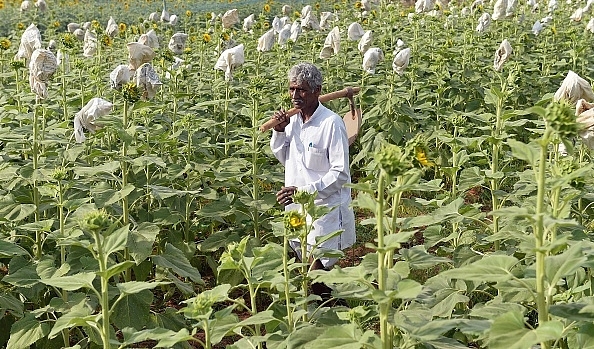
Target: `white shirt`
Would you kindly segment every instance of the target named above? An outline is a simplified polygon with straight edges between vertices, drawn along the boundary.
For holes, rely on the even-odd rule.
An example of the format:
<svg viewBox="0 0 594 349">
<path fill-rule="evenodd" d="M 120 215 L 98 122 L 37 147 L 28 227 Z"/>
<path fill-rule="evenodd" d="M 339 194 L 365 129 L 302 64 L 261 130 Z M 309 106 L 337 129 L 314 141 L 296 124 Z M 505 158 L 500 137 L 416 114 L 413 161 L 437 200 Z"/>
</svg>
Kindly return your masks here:
<svg viewBox="0 0 594 349">
<path fill-rule="evenodd" d="M 305 191 L 309 193 L 318 192 L 314 204 L 331 207 L 338 206 L 328 214 L 313 222 L 313 228 L 308 235 L 307 239 L 308 245 L 314 245 L 316 236 L 323 236 L 341 229 L 345 231 L 341 235 L 322 244 L 321 247 L 335 249 L 344 249 L 353 245 L 355 241 L 355 222 L 353 210 L 349 207 L 351 202 L 351 190 L 343 185 L 351 182 L 350 176 L 348 139 L 344 121 L 336 114 L 320 103 L 310 119 L 304 123 L 300 113 L 292 116 L 283 133 L 274 131 L 270 142 L 272 151 L 275 156 L 285 167 L 285 186 L 296 186 L 299 191 Z M 299 206 L 295 204 L 285 206 L 285 210 L 298 210 Z"/>
</svg>

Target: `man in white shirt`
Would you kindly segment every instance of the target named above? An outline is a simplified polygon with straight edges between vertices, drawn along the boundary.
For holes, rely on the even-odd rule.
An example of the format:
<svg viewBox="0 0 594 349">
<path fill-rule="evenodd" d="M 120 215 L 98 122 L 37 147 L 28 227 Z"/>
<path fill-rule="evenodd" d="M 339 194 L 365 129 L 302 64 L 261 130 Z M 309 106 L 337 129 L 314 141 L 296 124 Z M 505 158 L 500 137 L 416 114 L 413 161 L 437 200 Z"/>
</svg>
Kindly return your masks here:
<svg viewBox="0 0 594 349">
<path fill-rule="evenodd" d="M 315 236 L 323 236 L 342 229 L 342 234 L 321 244 L 320 248 L 342 250 L 353 245 L 355 241 L 355 223 L 353 211 L 350 207 L 351 199 L 351 190 L 343 185 L 351 182 L 349 163 L 349 153 L 347 132 L 342 118 L 321 104 L 318 99 L 322 89 L 322 75 L 316 67 L 309 63 L 299 63 L 291 68 L 288 73 L 290 95 L 294 108 L 299 109 L 299 113 L 288 118 L 284 110 L 276 111 L 273 118 L 280 122 L 274 129 L 270 144 L 273 154 L 285 167 L 285 185 L 277 194 L 277 201 L 288 210 L 298 210 L 299 206 L 293 203 L 292 195 L 297 191 L 318 192 L 314 204 L 332 207 L 337 206 L 334 210 L 313 222 L 313 228 L 307 237 L 307 242 L 310 247 L 315 244 Z M 337 258 L 323 258 L 313 261 L 312 269 L 327 269 L 336 263 Z M 329 289 L 324 284 L 312 284 L 312 290 L 320 296 L 329 294 Z M 291 245 L 298 254 L 300 250 L 298 242 L 292 240 Z M 325 286 L 325 290 L 316 291 L 316 286 Z"/>
</svg>

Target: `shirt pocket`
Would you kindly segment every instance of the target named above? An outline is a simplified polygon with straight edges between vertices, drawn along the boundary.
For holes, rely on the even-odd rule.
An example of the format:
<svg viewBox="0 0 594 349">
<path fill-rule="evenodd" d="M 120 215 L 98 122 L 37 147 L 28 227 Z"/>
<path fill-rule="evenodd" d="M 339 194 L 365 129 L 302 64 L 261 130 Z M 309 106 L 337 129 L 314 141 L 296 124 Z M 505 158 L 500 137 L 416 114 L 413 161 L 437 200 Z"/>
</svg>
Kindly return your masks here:
<svg viewBox="0 0 594 349">
<path fill-rule="evenodd" d="M 327 150 L 319 148 L 312 147 L 308 147 L 305 153 L 305 167 L 311 170 L 316 171 L 326 171 L 330 169 L 330 163 L 327 154 Z"/>
</svg>

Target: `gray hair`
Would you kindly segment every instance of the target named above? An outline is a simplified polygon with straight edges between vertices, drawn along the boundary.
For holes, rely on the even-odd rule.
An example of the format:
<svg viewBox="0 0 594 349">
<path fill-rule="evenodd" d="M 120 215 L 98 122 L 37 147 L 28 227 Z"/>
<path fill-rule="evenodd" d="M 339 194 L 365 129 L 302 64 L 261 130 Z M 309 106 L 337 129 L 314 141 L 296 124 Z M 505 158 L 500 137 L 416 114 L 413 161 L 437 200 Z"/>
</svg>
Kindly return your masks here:
<svg viewBox="0 0 594 349">
<path fill-rule="evenodd" d="M 312 91 L 322 87 L 322 75 L 318 68 L 312 64 L 307 62 L 303 62 L 294 66 L 289 70 L 288 74 L 288 78 L 290 82 L 294 82 L 298 84 L 306 83 Z"/>
</svg>

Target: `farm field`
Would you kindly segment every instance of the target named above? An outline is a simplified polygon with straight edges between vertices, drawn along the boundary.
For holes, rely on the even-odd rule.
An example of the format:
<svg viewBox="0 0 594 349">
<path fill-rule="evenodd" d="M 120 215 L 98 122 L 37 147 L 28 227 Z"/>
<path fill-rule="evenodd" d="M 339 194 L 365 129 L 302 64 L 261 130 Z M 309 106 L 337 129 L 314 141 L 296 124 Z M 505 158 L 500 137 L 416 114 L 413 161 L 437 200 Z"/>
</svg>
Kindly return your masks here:
<svg viewBox="0 0 594 349">
<path fill-rule="evenodd" d="M 416 2 L 331 0 L 315 2 L 245 1 L 26 1 L 0 0 L 0 339 L 0 349 L 97 348 L 470 348 L 511 349 L 544 348 L 594 348 L 594 281 L 592 133 L 594 9 L 585 1 Z M 322 94 L 359 86 L 354 102 L 363 114 L 361 131 L 349 150 L 358 243 L 347 251 L 312 251 L 342 258 L 331 271 L 312 271 L 288 252 L 288 239 L 304 239 L 311 226 L 298 212 L 285 213 L 274 196 L 284 183 L 284 169 L 269 149 L 270 133 L 258 129 L 278 108 L 291 108 L 286 71 L 300 61 L 315 63 L 325 77 Z M 310 291 L 315 281 L 331 285 L 333 299 L 323 302 Z M 341 116 L 350 111 L 348 99 L 342 97 L 324 104 Z M 305 194 L 301 208 L 315 219 L 322 213 Z"/>
</svg>

